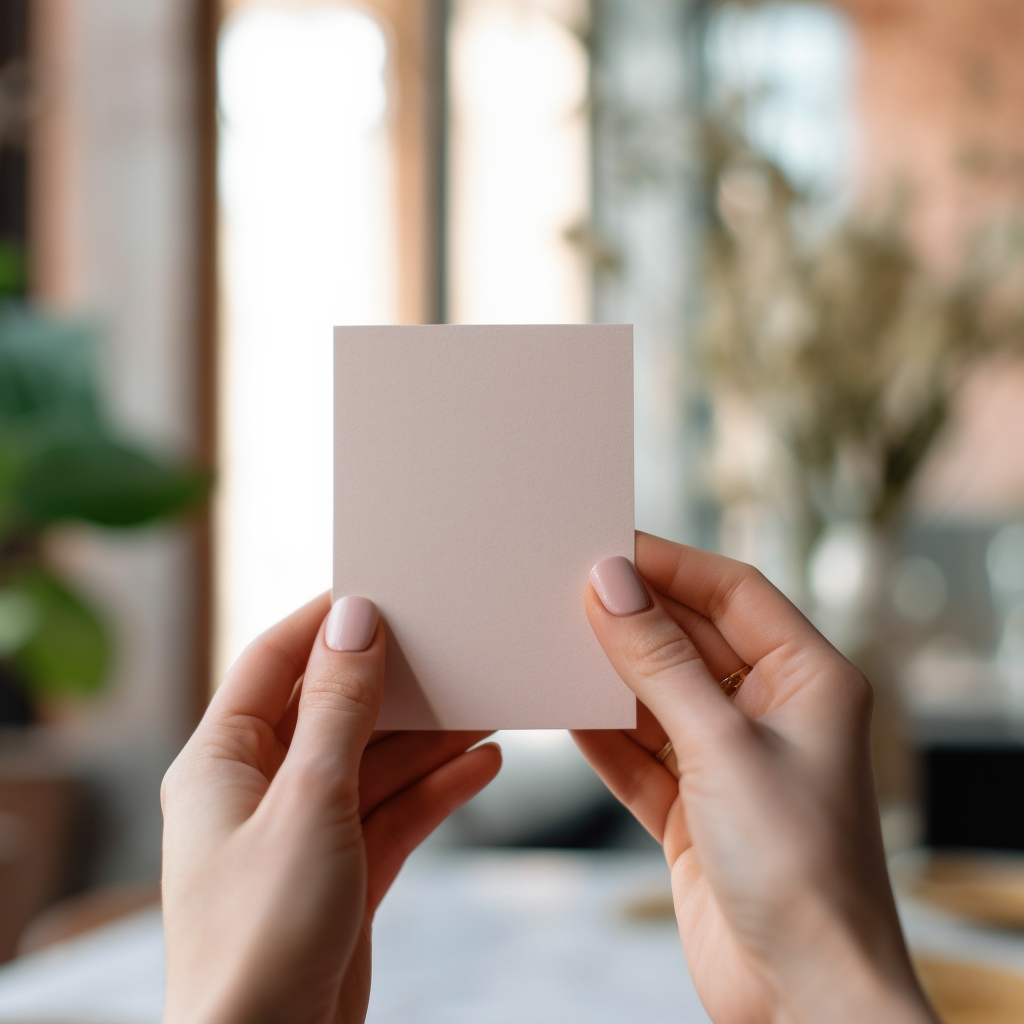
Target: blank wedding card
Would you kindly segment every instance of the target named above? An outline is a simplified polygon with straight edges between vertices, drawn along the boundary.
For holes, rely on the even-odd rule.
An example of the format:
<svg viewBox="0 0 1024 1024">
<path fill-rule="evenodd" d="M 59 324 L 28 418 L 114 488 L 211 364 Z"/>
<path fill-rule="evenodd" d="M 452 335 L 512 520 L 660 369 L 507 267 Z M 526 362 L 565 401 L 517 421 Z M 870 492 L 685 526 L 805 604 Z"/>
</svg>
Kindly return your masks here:
<svg viewBox="0 0 1024 1024">
<path fill-rule="evenodd" d="M 387 625 L 387 664 L 380 729 L 626 728 L 635 725 L 635 699 L 610 666 L 587 622 L 583 599 L 591 566 L 607 556 L 634 553 L 632 327 L 621 325 L 471 326 L 466 325 L 338 327 L 334 339 L 334 598 L 359 594 L 375 601 Z"/>
</svg>

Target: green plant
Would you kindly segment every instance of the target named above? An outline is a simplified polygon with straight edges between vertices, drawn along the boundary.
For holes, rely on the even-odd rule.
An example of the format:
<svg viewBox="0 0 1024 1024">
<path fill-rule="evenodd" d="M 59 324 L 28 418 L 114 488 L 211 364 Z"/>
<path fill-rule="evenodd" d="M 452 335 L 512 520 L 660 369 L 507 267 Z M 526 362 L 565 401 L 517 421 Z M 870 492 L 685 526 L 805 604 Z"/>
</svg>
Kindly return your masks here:
<svg viewBox="0 0 1024 1024">
<path fill-rule="evenodd" d="M 44 541 L 48 532 L 63 523 L 85 523 L 111 528 L 133 527 L 179 513 L 203 498 L 209 484 L 205 476 L 194 469 L 154 456 L 115 430 L 105 413 L 95 371 L 96 344 L 93 332 L 83 324 L 54 319 L 20 303 L 0 303 L 0 679 L 24 687 L 31 696 L 59 693 L 90 694 L 103 684 L 112 654 L 111 637 L 100 615 L 66 582 L 48 560 Z"/>
</svg>

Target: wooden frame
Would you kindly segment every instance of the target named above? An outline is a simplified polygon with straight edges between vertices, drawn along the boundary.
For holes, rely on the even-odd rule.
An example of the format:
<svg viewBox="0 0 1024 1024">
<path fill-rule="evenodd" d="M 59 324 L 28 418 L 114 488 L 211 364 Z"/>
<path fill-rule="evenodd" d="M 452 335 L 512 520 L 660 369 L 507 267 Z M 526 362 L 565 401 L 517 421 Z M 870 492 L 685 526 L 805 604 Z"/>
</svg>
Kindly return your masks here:
<svg viewBox="0 0 1024 1024">
<path fill-rule="evenodd" d="M 217 145 L 217 41 L 222 18 L 219 0 L 197 0 L 195 28 L 195 116 L 197 168 L 196 181 L 196 286 L 194 362 L 195 429 L 199 459 L 212 475 L 216 471 L 218 438 L 217 423 L 218 252 Z M 188 704 L 189 725 L 195 726 L 201 719 L 213 690 L 214 590 L 215 583 L 213 551 L 214 521 L 212 505 L 207 501 L 194 526 L 194 585 L 192 622 L 194 655 L 193 682 Z"/>
</svg>

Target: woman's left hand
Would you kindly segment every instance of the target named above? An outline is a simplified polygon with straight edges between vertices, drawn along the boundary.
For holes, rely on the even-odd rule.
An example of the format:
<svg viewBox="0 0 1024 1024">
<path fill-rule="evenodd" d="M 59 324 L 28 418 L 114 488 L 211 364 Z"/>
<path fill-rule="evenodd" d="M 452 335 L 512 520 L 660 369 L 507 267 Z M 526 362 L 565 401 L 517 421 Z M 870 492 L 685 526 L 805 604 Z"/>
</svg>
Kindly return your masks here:
<svg viewBox="0 0 1024 1024">
<path fill-rule="evenodd" d="M 331 609 L 324 594 L 255 640 L 229 672 L 196 732 L 167 773 L 162 793 L 165 818 L 163 896 L 168 972 L 166 1024 L 251 1024 L 258 1021 L 357 1022 L 364 1019 L 369 995 L 371 922 L 375 911 L 409 853 L 454 810 L 482 789 L 500 768 L 500 752 L 494 743 L 468 750 L 487 733 L 374 733 L 384 674 L 385 632 L 372 603 L 360 598 L 343 599 Z"/>
</svg>

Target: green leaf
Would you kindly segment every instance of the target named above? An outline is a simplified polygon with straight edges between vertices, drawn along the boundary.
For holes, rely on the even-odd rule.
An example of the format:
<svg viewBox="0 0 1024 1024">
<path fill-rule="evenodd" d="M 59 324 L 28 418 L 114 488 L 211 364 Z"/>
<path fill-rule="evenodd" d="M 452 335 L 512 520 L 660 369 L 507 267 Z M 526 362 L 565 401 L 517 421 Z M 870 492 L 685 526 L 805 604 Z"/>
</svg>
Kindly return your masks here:
<svg viewBox="0 0 1024 1024">
<path fill-rule="evenodd" d="M 100 525 L 116 527 L 138 525 L 182 511 L 198 502 L 209 488 L 205 475 L 157 460 L 136 447 L 100 436 L 84 436 L 78 441 L 59 444 L 35 457 L 23 470 L 15 488 L 13 500 L 22 515 L 39 526 L 65 520 L 80 520 Z"/>
<path fill-rule="evenodd" d="M 19 587 L 1 587 L 0 592 L 0 658 L 8 657 L 25 647 L 38 630 L 40 623 L 40 615 L 36 603 L 29 594 Z"/>
<path fill-rule="evenodd" d="M 84 602 L 56 578 L 41 569 L 14 579 L 6 589 L 9 595 L 15 592 L 31 603 L 35 626 L 28 639 L 10 659 L 26 678 L 32 690 L 40 694 L 72 693 L 86 695 L 97 692 L 103 683 L 111 661 L 111 643 L 105 624 Z"/>
<path fill-rule="evenodd" d="M 13 440 L 0 431 L 0 541 L 2 541 L 6 528 L 15 514 L 13 507 L 13 491 L 20 473 L 22 463 L 21 454 Z"/>
<path fill-rule="evenodd" d="M 11 429 L 41 431 L 48 434 L 86 428 L 98 429 L 100 425 L 99 394 L 95 371 L 96 338 L 92 327 L 82 322 L 60 320 L 40 313 L 21 303 L 0 303 L 0 431 Z"/>
<path fill-rule="evenodd" d="M 0 295 L 9 296 L 19 296 L 24 295 L 27 288 L 27 259 L 24 245 L 18 242 L 3 238 L 0 242 Z"/>
</svg>

